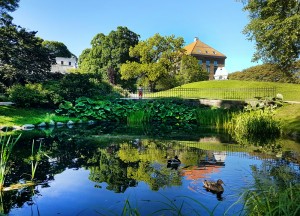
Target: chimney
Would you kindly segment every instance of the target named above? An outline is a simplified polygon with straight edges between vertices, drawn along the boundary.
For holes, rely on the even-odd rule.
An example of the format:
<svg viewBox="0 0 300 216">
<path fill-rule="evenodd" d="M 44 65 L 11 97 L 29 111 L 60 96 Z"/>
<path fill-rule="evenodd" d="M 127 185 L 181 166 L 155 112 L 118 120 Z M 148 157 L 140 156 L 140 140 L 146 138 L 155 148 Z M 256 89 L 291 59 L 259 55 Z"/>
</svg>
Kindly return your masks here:
<svg viewBox="0 0 300 216">
<path fill-rule="evenodd" d="M 194 42 L 198 41 L 199 40 L 198 37 L 194 37 Z"/>
</svg>

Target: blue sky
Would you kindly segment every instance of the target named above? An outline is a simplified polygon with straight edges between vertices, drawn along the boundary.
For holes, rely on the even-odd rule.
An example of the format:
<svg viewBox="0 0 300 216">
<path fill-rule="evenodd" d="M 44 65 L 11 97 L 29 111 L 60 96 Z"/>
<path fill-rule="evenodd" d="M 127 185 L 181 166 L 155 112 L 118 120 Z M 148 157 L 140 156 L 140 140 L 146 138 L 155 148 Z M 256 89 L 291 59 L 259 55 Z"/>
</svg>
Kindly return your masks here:
<svg viewBox="0 0 300 216">
<path fill-rule="evenodd" d="M 194 37 L 197 37 L 203 42 L 214 48 L 227 56 L 225 68 L 230 72 L 240 71 L 246 68 L 259 64 L 251 62 L 252 57 L 255 50 L 254 43 L 247 40 L 245 35 L 241 33 L 243 29 L 249 22 L 248 13 L 242 10 L 243 4 L 234 0 L 125 0 L 20 0 L 19 8 L 11 14 L 14 18 L 14 23 L 31 30 L 38 31 L 37 35 L 45 40 L 64 42 L 68 49 L 78 57 L 84 49 L 91 47 L 90 43 L 93 37 L 98 33 L 109 34 L 112 30 L 116 30 L 118 26 L 125 26 L 134 32 L 140 35 L 140 40 L 145 40 L 157 33 L 163 36 L 168 36 L 173 35 L 184 38 L 186 45 L 193 42 Z"/>
</svg>

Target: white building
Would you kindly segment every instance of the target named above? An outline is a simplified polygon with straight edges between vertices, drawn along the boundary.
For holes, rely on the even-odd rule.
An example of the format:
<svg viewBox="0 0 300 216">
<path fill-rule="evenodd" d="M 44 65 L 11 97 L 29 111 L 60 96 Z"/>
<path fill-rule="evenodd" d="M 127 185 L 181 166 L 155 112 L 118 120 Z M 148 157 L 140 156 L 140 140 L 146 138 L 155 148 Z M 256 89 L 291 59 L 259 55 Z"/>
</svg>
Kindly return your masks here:
<svg viewBox="0 0 300 216">
<path fill-rule="evenodd" d="M 62 57 L 56 57 L 56 64 L 52 65 L 51 68 L 51 72 L 58 72 L 63 73 L 63 74 L 68 72 L 69 69 L 73 68 L 77 68 L 77 58 L 75 57 L 68 58 Z"/>
<path fill-rule="evenodd" d="M 217 80 L 227 80 L 228 78 L 228 71 L 224 68 L 226 67 L 218 67 L 214 75 L 214 79 Z"/>
</svg>

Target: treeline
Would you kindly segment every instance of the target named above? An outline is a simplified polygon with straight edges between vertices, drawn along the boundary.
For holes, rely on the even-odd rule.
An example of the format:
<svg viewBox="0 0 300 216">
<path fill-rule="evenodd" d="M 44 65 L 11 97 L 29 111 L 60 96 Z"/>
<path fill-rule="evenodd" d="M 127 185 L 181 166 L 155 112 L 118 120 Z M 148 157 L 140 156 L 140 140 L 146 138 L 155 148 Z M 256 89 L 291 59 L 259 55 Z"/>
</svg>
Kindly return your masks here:
<svg viewBox="0 0 300 216">
<path fill-rule="evenodd" d="M 256 66 L 251 67 L 246 69 L 229 74 L 229 79 L 234 80 L 255 81 L 271 82 L 292 83 L 300 83 L 300 60 L 296 62 L 295 62 L 293 66 L 293 74 L 287 73 L 281 69 L 275 64 L 272 64 L 268 63 Z"/>
</svg>

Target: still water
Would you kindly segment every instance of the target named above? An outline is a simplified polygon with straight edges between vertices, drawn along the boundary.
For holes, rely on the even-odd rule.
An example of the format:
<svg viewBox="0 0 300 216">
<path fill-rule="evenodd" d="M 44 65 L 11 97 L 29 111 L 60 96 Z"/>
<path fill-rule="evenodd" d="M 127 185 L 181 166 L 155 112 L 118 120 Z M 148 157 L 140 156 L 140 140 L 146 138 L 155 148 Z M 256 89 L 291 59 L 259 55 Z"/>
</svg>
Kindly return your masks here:
<svg viewBox="0 0 300 216">
<path fill-rule="evenodd" d="M 11 156 L 10 170 L 6 178 L 6 186 L 15 183 L 23 183 L 31 177 L 31 163 L 37 162 L 37 169 L 34 176 L 35 186 L 21 188 L 2 192 L 2 213 L 10 215 L 122 215 L 122 211 L 130 211 L 135 215 L 239 215 L 244 213 L 242 195 L 248 190 L 257 187 L 254 176 L 272 177 L 271 169 L 284 167 L 284 169 L 299 175 L 299 143 L 289 142 L 288 151 L 278 152 L 271 154 L 262 153 L 258 148 L 242 147 L 237 144 L 227 135 L 212 129 L 155 127 L 151 128 L 129 128 L 125 126 L 109 125 L 99 125 L 86 128 L 55 128 L 50 130 L 23 132 L 21 140 L 17 143 Z M 203 180 L 217 180 L 222 179 L 224 183 L 224 192 L 220 197 L 206 190 L 203 186 Z M 182 163 L 178 166 L 168 166 L 167 161 L 177 155 Z M 33 161 L 31 156 L 37 154 L 37 148 L 41 142 L 40 158 Z M 35 144 L 35 152 L 31 150 L 33 139 Z"/>
</svg>

